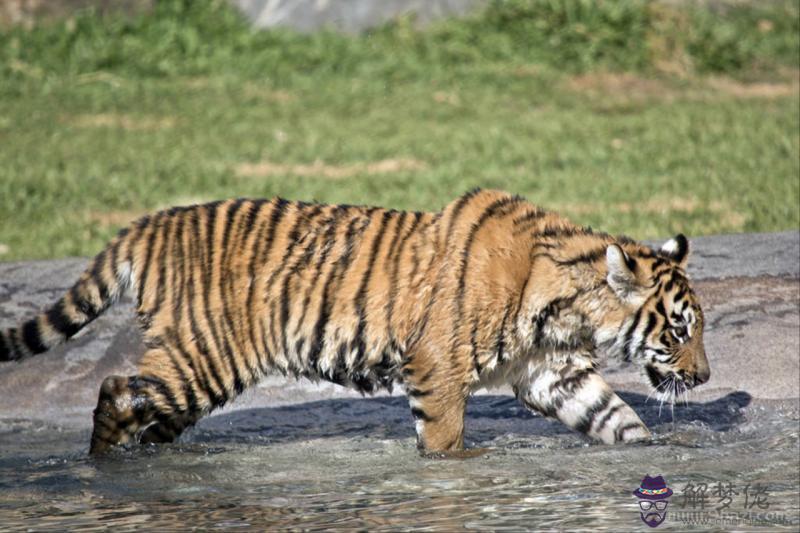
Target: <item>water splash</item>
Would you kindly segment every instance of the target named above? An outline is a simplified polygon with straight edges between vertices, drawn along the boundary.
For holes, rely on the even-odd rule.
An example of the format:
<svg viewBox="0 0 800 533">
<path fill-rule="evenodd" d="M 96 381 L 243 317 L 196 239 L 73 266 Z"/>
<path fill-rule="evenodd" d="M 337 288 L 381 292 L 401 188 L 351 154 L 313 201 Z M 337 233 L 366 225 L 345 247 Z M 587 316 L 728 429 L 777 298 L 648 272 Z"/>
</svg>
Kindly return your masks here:
<svg viewBox="0 0 800 533">
<path fill-rule="evenodd" d="M 84 527 L 237 529 L 357 528 L 381 531 L 415 527 L 446 531 L 469 528 L 604 528 L 623 531 L 639 526 L 636 503 L 630 494 L 645 474 L 663 474 L 677 493 L 688 483 L 731 482 L 738 486 L 759 482 L 769 486 L 770 511 L 783 513 L 800 524 L 797 457 L 800 450 L 798 402 L 755 402 L 745 393 L 733 393 L 712 402 L 679 402 L 669 423 L 659 419 L 659 406 L 646 403 L 644 395 L 622 394 L 655 433 L 651 445 L 617 446 L 594 445 L 556 423 L 520 410 L 512 397 L 480 396 L 472 399 L 469 410 L 467 438 L 471 445 L 493 447 L 485 457 L 463 461 L 429 461 L 418 456 L 405 398 L 331 400 L 274 408 L 241 410 L 209 418 L 177 444 L 122 450 L 103 460 L 86 457 L 87 429 L 64 429 L 30 420 L 0 420 L 0 523 L 8 529 L 37 528 L 63 529 Z"/>
</svg>

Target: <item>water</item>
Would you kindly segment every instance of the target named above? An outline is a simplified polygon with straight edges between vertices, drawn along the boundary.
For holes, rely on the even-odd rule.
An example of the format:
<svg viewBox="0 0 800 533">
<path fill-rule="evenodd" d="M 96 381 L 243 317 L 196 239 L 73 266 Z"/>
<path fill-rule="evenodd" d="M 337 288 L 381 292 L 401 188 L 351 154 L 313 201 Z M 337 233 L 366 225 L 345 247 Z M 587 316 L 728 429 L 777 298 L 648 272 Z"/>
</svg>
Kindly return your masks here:
<svg viewBox="0 0 800 533">
<path fill-rule="evenodd" d="M 0 419 L 0 529 L 65 530 L 114 528 L 119 531 L 139 529 L 305 529 L 358 528 L 378 531 L 417 528 L 440 531 L 577 528 L 613 531 L 647 529 L 639 519 L 637 500 L 631 494 L 645 475 L 663 475 L 674 492 L 665 522 L 678 529 L 692 529 L 680 520 L 701 509 L 698 500 L 687 497 L 686 484 L 710 486 L 703 513 L 694 516 L 714 521 L 719 498 L 712 493 L 717 482 L 730 483 L 739 494 L 733 497 L 729 512 L 756 513 L 769 522 L 728 524 L 708 522 L 701 529 L 797 530 L 800 523 L 800 415 L 797 401 L 755 401 L 741 391 L 710 402 L 676 406 L 674 422 L 669 411 L 637 394 L 622 394 L 656 433 L 652 445 L 614 446 L 591 445 L 561 425 L 527 413 L 512 397 L 487 395 L 472 398 L 468 414 L 467 438 L 470 445 L 495 448 L 483 457 L 465 460 L 424 459 L 416 452 L 411 419 L 404 397 L 326 400 L 291 406 L 233 411 L 203 421 L 174 445 L 123 450 L 103 459 L 86 457 L 89 432 L 23 419 Z M 756 484 L 766 487 L 759 505 L 746 510 L 744 488 L 752 493 Z"/>
</svg>

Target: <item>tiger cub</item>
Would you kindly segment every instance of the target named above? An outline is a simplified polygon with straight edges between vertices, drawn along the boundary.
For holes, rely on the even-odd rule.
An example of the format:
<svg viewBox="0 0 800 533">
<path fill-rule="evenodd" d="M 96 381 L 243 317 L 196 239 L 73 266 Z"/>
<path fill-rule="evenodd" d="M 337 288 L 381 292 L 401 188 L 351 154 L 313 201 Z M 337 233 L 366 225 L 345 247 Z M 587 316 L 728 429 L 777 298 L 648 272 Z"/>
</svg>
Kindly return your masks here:
<svg viewBox="0 0 800 533">
<path fill-rule="evenodd" d="M 470 393 L 483 386 L 509 384 L 523 405 L 606 444 L 646 440 L 651 435 L 636 413 L 612 391 L 595 368 L 601 355 L 640 363 L 655 390 L 671 396 L 708 380 L 710 373 L 703 345 L 703 314 L 685 272 L 689 244 L 681 234 L 656 251 L 625 238 L 596 233 L 505 192 L 472 190 L 436 213 L 406 212 L 389 209 L 270 200 L 238 199 L 167 210 L 144 217 L 122 231 L 93 261 L 73 287 L 49 309 L 17 328 L 0 333 L 0 361 L 19 360 L 45 351 L 76 334 L 128 290 L 134 293 L 146 348 L 136 376 L 108 376 L 101 385 L 89 452 L 95 454 L 136 439 L 142 443 L 170 442 L 201 417 L 227 402 L 268 373 L 328 380 L 367 393 L 401 383 L 407 392 L 421 450 L 455 452 L 463 449 L 465 407 Z"/>
</svg>

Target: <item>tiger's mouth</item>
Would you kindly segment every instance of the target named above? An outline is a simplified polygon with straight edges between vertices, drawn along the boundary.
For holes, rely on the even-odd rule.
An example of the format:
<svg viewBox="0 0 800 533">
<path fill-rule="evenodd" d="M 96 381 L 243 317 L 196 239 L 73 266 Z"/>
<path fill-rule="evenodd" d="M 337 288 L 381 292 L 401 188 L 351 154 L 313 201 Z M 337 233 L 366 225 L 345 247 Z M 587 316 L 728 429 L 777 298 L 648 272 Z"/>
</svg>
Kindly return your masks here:
<svg viewBox="0 0 800 533">
<path fill-rule="evenodd" d="M 682 372 L 678 373 L 670 371 L 666 373 L 661 372 L 656 368 L 650 365 L 646 365 L 645 369 L 649 380 L 654 389 L 658 392 L 675 396 L 682 392 L 692 389 L 695 385 L 695 380 L 687 376 Z"/>
</svg>

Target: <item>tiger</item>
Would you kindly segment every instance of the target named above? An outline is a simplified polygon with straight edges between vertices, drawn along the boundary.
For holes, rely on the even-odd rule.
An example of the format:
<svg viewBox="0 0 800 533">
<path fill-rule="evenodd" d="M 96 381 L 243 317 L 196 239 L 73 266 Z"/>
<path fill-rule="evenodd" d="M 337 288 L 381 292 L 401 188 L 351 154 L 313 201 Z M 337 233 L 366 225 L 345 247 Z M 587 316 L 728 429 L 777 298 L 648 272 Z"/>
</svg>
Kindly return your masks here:
<svg viewBox="0 0 800 533">
<path fill-rule="evenodd" d="M 653 437 L 644 423 L 604 380 L 599 371 L 607 357 L 639 365 L 654 391 L 673 397 L 709 380 L 710 370 L 703 343 L 704 315 L 686 272 L 690 243 L 681 233 L 657 249 L 575 224 L 514 194 L 474 188 L 435 212 L 404 211 L 374 207 L 312 203 L 282 199 L 235 199 L 168 209 L 141 218 L 122 230 L 91 262 L 75 284 L 52 306 L 20 326 L 0 332 L 0 362 L 19 361 L 67 341 L 128 292 L 134 300 L 145 347 L 136 375 L 105 377 L 93 415 L 90 454 L 101 454 L 122 446 L 171 442 L 204 416 L 234 399 L 267 374 L 328 381 L 369 394 L 398 385 L 406 391 L 420 449 L 424 454 L 464 452 L 465 411 L 469 395 L 482 388 L 507 385 L 526 408 L 559 421 L 594 441 L 607 444 L 647 441 Z"/>
</svg>

